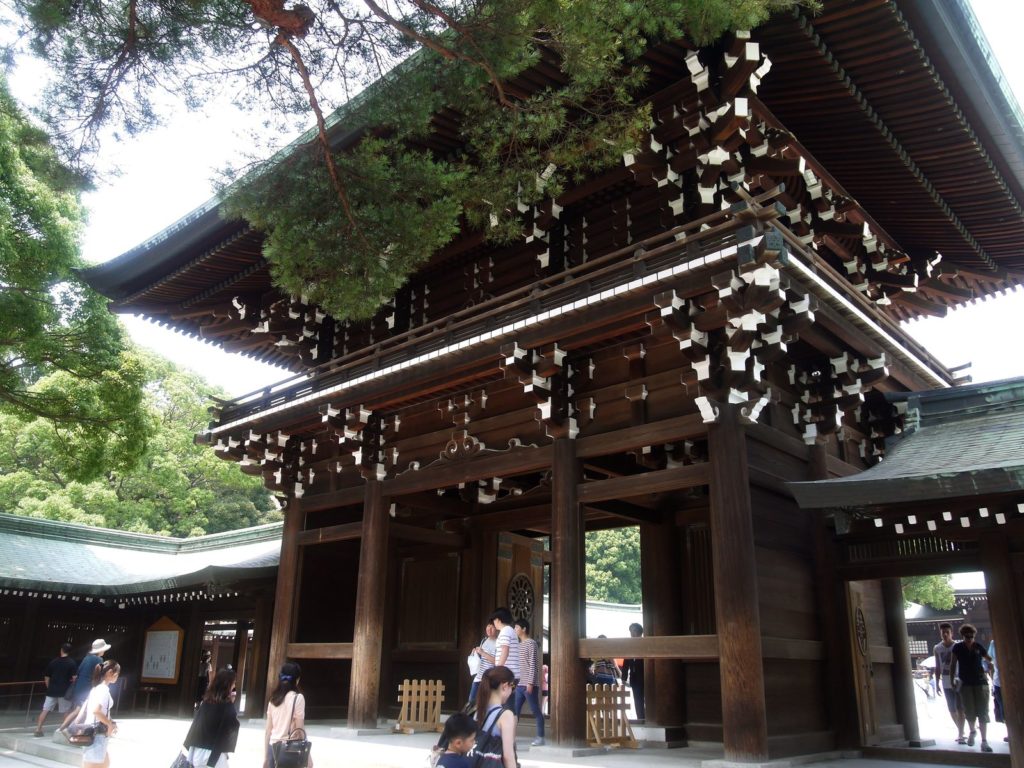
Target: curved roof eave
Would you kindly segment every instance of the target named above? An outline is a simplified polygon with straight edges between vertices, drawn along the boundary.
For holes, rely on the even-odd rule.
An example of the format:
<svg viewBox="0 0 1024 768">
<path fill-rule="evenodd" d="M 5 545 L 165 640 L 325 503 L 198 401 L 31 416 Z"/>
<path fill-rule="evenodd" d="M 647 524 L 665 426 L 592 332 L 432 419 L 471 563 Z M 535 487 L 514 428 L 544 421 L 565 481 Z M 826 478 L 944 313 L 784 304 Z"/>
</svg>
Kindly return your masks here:
<svg viewBox="0 0 1024 768">
<path fill-rule="evenodd" d="M 1014 187 L 1014 195 L 1024 205 L 1024 114 L 990 47 L 978 20 L 967 0 L 908 0 L 898 4 L 911 22 L 915 32 L 928 38 L 932 44 L 928 46 L 929 53 L 940 66 L 944 74 L 957 72 L 957 77 L 945 77 L 946 83 L 955 88 L 958 103 L 970 111 L 973 124 L 982 126 L 990 143 L 989 149 L 1002 161 L 1000 169 Z"/>
</svg>

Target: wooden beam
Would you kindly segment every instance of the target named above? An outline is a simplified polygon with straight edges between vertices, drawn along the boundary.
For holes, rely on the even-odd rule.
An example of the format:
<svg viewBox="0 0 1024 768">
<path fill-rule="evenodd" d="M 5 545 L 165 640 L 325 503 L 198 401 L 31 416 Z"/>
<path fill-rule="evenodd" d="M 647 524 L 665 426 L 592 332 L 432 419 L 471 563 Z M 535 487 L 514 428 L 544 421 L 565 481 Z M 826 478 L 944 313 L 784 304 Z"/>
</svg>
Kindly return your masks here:
<svg viewBox="0 0 1024 768">
<path fill-rule="evenodd" d="M 692 662 L 718 662 L 720 657 L 719 639 L 717 635 L 681 635 L 677 636 L 654 636 L 635 638 L 586 638 L 579 641 L 579 659 L 601 658 L 619 658 L 674 659 Z"/>
<path fill-rule="evenodd" d="M 826 659 L 825 644 L 820 641 L 803 640 L 787 638 L 769 637 L 762 637 L 762 658 L 769 659 L 800 660 L 810 660 L 817 661 Z"/>
<path fill-rule="evenodd" d="M 311 529 L 300 532 L 297 536 L 297 542 L 298 546 L 304 546 L 357 539 L 361 537 L 363 526 L 361 522 L 350 523 Z"/>
<path fill-rule="evenodd" d="M 408 541 L 458 550 L 466 548 L 467 544 L 466 536 L 460 533 L 391 522 L 389 526 L 389 534 L 397 540 Z"/>
<path fill-rule="evenodd" d="M 575 451 L 575 441 L 565 438 L 554 440 L 552 476 L 552 549 L 554 558 L 551 576 L 551 659 L 550 688 L 559 693 L 551 699 L 552 735 L 554 742 L 560 746 L 575 746 L 584 743 L 586 726 L 585 701 L 586 672 L 580 661 L 580 637 L 586 631 L 582 608 L 585 600 L 584 559 L 584 521 L 577 494 L 581 470 Z"/>
<path fill-rule="evenodd" d="M 334 509 L 347 506 L 362 505 L 365 492 L 365 485 L 360 485 L 320 494 L 304 496 L 299 502 L 300 509 L 307 513 Z"/>
<path fill-rule="evenodd" d="M 717 634 L 728 639 L 721 649 L 720 671 L 724 754 L 727 761 L 760 762 L 768 760 L 767 718 L 760 624 L 760 611 L 747 457 L 747 444 L 739 407 L 732 404 L 718 404 L 718 421 L 709 426 L 708 447 L 711 470 L 709 493 L 711 511 L 710 520 Z"/>
<path fill-rule="evenodd" d="M 400 476 L 383 482 L 384 492 L 388 497 L 452 486 L 486 478 L 511 476 L 549 468 L 552 460 L 552 447 L 548 445 L 534 448 L 525 448 L 451 464 L 440 464 L 427 469 L 406 472 Z"/>
<path fill-rule="evenodd" d="M 288 643 L 287 648 L 288 657 L 294 659 L 352 659 L 354 643 Z"/>
<path fill-rule="evenodd" d="M 614 500 L 701 486 L 707 484 L 711 473 L 708 464 L 695 464 L 686 466 L 649 472 L 642 474 L 581 483 L 578 492 L 580 502 L 589 504 L 601 501 Z"/>
<path fill-rule="evenodd" d="M 707 433 L 707 427 L 698 413 L 686 416 L 676 417 L 577 439 L 577 454 L 581 459 L 619 453 L 633 449 L 687 439 L 691 440 L 703 438 Z"/>
<path fill-rule="evenodd" d="M 388 555 L 388 507 L 382 493 L 382 484 L 375 479 L 369 479 L 366 484 L 363 519 L 363 532 L 360 549 L 355 612 L 355 623 L 348 718 L 349 728 L 376 728 L 378 719 L 382 652 L 385 615 L 386 580 Z"/>
</svg>

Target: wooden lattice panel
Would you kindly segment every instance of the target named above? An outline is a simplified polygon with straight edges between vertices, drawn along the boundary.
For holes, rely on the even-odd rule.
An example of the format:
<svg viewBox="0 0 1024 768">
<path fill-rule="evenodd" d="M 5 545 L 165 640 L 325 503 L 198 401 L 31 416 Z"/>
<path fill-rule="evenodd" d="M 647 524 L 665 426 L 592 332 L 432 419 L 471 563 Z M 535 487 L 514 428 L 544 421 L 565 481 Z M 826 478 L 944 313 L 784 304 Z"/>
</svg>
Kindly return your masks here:
<svg viewBox="0 0 1024 768">
<path fill-rule="evenodd" d="M 398 700 L 401 706 L 399 717 L 394 729 L 410 735 L 419 731 L 440 732 L 443 728 L 440 718 L 441 708 L 444 698 L 445 686 L 441 680 L 411 680 L 405 679 L 399 687 Z"/>
<path fill-rule="evenodd" d="M 587 728 L 587 743 L 593 746 L 609 746 L 635 748 L 639 747 L 628 720 L 629 696 L 628 689 L 621 685 L 598 685 L 588 684 L 586 696 Z"/>
</svg>

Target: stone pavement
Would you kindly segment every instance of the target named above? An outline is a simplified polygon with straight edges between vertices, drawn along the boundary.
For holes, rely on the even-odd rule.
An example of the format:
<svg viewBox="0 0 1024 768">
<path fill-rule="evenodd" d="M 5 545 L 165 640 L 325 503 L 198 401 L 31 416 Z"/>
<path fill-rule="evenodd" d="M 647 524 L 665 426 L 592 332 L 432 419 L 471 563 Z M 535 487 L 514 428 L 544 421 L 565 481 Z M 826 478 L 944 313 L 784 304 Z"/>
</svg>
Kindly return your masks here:
<svg viewBox="0 0 1024 768">
<path fill-rule="evenodd" d="M 425 768 L 427 752 L 437 736 L 432 734 L 407 735 L 380 733 L 357 735 L 326 724 L 312 724 L 309 728 L 316 768 Z M 716 745 L 693 745 L 684 749 L 669 750 L 653 748 L 615 751 L 601 754 L 573 757 L 565 752 L 549 748 L 530 748 L 521 740 L 520 757 L 524 768 L 563 768 L 569 765 L 580 768 L 720 768 L 722 749 Z M 120 731 L 111 748 L 111 768 L 164 768 L 171 763 L 188 727 L 188 720 L 167 718 L 125 719 L 119 721 Z M 56 768 L 81 765 L 81 750 L 50 738 L 36 739 L 31 736 L 31 728 L 20 727 L 0 730 L 0 768 Z M 847 755 L 833 753 L 810 759 L 772 761 L 771 768 L 828 764 L 825 768 L 915 768 L 916 763 L 865 759 L 854 753 Z M 261 768 L 262 760 L 263 721 L 245 721 L 242 726 L 237 750 L 229 762 L 237 768 Z"/>
<path fill-rule="evenodd" d="M 316 768 L 425 768 L 429 748 L 436 740 L 436 734 L 401 735 L 382 732 L 354 732 L 335 726 L 315 723 L 308 726 Z M 525 729 L 519 740 L 519 753 L 523 768 L 676 768 L 722 768 L 722 747 L 714 744 L 693 744 L 683 749 L 644 748 L 578 756 L 553 748 L 529 748 L 530 732 Z M 111 768 L 165 768 L 170 765 L 189 726 L 188 720 L 177 718 L 119 718 L 119 736 L 111 742 Z M 923 738 L 935 738 L 938 747 L 922 751 L 921 763 L 864 758 L 857 753 L 831 753 L 808 758 L 772 761 L 769 768 L 787 768 L 819 765 L 823 768 L 916 768 L 932 763 L 928 754 L 940 748 L 964 754 L 964 765 L 977 765 L 978 748 L 958 747 L 950 742 L 953 728 L 941 700 L 929 699 L 919 690 L 918 711 Z M 50 738 L 36 739 L 22 717 L 0 720 L 0 768 L 57 768 L 81 765 L 81 750 Z M 236 753 L 229 758 L 234 768 L 262 768 L 263 720 L 249 720 L 243 722 Z M 1006 726 L 992 723 L 989 740 L 1008 766 L 1007 745 L 1002 742 Z"/>
</svg>

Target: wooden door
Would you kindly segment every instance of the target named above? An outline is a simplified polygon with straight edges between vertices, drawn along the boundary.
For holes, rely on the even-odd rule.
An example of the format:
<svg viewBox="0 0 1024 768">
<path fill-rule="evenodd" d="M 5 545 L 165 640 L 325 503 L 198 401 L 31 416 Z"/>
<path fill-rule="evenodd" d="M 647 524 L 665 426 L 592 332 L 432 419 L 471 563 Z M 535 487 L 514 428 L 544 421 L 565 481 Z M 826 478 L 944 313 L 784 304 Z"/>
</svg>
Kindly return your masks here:
<svg viewBox="0 0 1024 768">
<path fill-rule="evenodd" d="M 503 531 L 498 538 L 495 606 L 508 606 L 514 618 L 526 618 L 531 624 L 531 636 L 539 641 L 543 636 L 543 613 L 542 609 L 543 593 L 543 547 L 541 541 Z"/>
<path fill-rule="evenodd" d="M 863 587 L 854 581 L 847 584 L 850 613 L 850 637 L 854 670 L 854 680 L 861 734 L 861 744 L 866 746 L 878 744 L 880 740 L 873 676 L 874 672 L 870 652 L 871 645 L 868 630 L 868 624 L 863 606 Z"/>
</svg>

